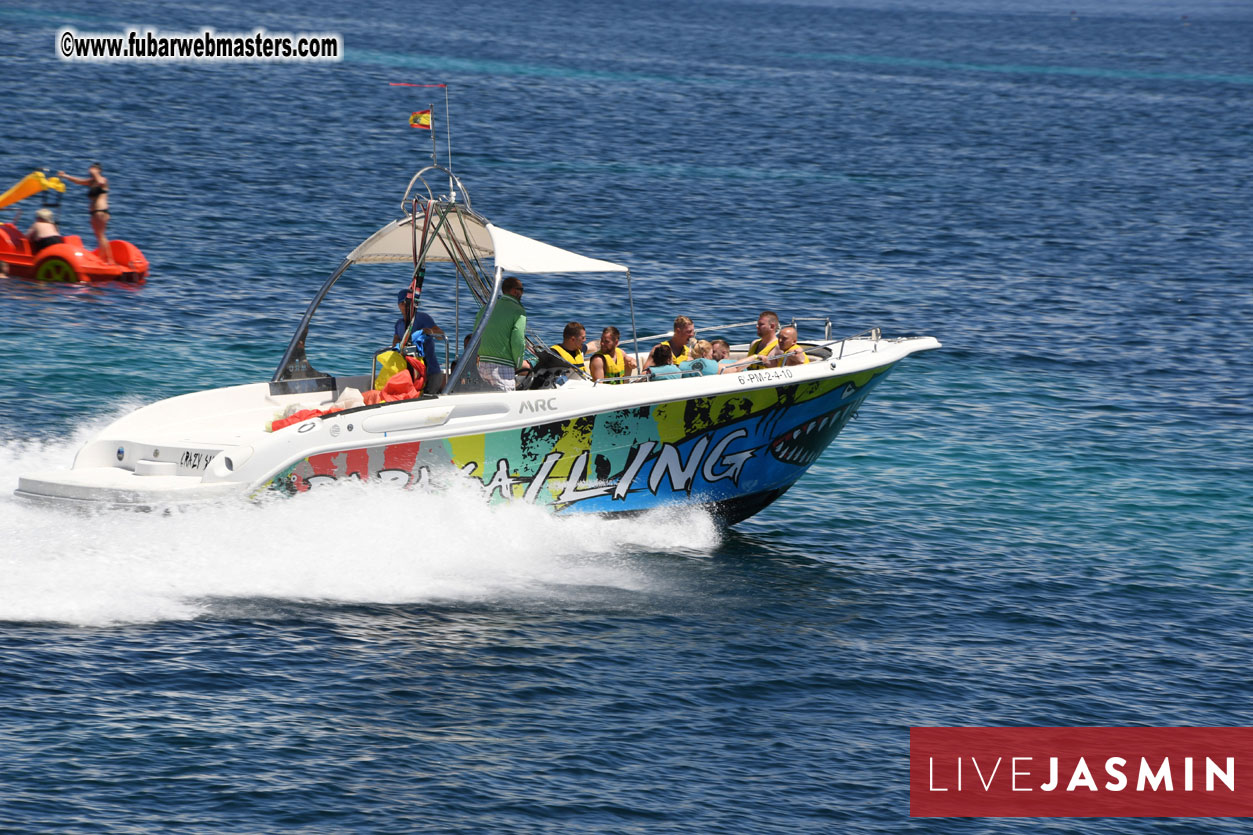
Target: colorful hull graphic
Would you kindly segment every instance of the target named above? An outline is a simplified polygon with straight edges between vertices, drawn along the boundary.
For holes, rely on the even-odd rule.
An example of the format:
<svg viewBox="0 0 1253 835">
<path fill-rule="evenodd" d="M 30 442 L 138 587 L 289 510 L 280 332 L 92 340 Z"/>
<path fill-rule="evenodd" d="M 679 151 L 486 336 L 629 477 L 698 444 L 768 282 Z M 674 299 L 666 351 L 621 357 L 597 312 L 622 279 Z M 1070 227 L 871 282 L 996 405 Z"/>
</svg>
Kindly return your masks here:
<svg viewBox="0 0 1253 835">
<path fill-rule="evenodd" d="M 517 499 L 549 506 L 558 512 L 631 513 L 673 503 L 736 507 L 752 504 L 750 512 L 731 512 L 740 518 L 766 505 L 793 484 L 821 455 L 873 388 L 891 370 L 891 365 L 864 372 L 790 384 L 791 370 L 779 369 L 755 373 L 777 379 L 775 386 L 679 400 L 484 433 L 415 442 L 383 444 L 308 456 L 274 478 L 269 486 L 287 492 L 300 492 L 344 479 L 370 479 L 421 488 L 457 472 L 479 483 L 489 500 Z"/>
</svg>

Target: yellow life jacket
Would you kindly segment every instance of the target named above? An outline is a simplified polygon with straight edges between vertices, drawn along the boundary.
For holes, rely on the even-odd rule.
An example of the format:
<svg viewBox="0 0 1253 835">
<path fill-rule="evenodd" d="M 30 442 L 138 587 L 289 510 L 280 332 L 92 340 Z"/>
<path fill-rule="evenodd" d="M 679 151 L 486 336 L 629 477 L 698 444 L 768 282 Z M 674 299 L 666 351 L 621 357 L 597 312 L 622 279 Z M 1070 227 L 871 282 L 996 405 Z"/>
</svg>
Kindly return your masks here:
<svg viewBox="0 0 1253 835">
<path fill-rule="evenodd" d="M 566 351 L 561 344 L 556 344 L 549 347 L 563 359 L 572 364 L 577 366 L 582 367 L 584 363 L 584 356 L 581 350 L 573 355 Z"/>
<path fill-rule="evenodd" d="M 682 353 L 674 353 L 673 343 L 667 342 L 666 344 L 670 345 L 672 352 L 672 362 L 676 365 L 681 362 L 691 359 L 691 347 L 692 349 L 691 339 L 687 344 L 685 344 Z"/>
<path fill-rule="evenodd" d="M 626 366 L 625 360 L 626 356 L 624 351 L 620 348 L 615 348 L 615 353 L 611 356 L 598 351 L 588 359 L 588 370 L 590 375 L 590 361 L 597 356 L 601 357 L 605 365 L 604 374 L 604 378 L 619 378 L 625 376 Z"/>
<path fill-rule="evenodd" d="M 377 357 L 380 369 L 375 378 L 372 386 L 374 390 L 383 390 L 390 379 L 397 373 L 408 368 L 405 357 L 399 351 L 386 351 Z"/>
<path fill-rule="evenodd" d="M 802 365 L 810 362 L 810 356 L 803 351 L 805 350 L 798 345 L 793 345 L 793 348 L 785 352 L 782 358 L 782 364 L 786 364 L 788 359 L 792 356 L 800 356 Z"/>
<path fill-rule="evenodd" d="M 752 342 L 748 351 L 748 355 L 760 354 L 764 355 L 769 353 L 778 347 L 778 341 L 776 337 L 762 349 L 758 351 L 758 347 L 761 342 L 761 338 Z M 756 362 L 748 366 L 749 370 L 763 369 L 767 367 L 764 363 Z"/>
</svg>

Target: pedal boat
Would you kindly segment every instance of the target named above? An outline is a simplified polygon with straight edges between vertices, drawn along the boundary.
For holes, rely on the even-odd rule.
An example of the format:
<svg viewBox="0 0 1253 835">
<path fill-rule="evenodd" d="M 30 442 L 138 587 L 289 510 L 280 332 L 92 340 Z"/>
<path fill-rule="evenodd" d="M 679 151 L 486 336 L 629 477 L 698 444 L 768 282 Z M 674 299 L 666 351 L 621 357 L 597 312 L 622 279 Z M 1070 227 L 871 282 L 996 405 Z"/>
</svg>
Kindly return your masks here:
<svg viewBox="0 0 1253 835">
<path fill-rule="evenodd" d="M 109 250 L 112 260 L 106 259 L 98 246 L 95 250 L 88 249 L 79 235 L 64 235 L 62 241 L 35 252 L 30 241 L 14 222 L 0 223 L 0 260 L 8 276 L 47 282 L 85 283 L 107 281 L 143 283 L 148 276 L 149 263 L 139 248 L 124 239 L 109 239 Z M 43 192 L 53 194 L 65 191 L 65 185 L 59 178 L 47 176 L 36 170 L 0 195 L 0 209 Z M 58 199 L 52 202 L 45 200 L 45 206 L 55 209 L 59 207 Z"/>
<path fill-rule="evenodd" d="M 543 505 L 559 513 L 636 513 L 667 505 L 699 505 L 730 525 L 764 509 L 803 476 L 887 374 L 909 354 L 940 347 L 934 337 L 883 338 L 877 328 L 846 338 L 832 338 L 828 320 L 821 339 L 804 342 L 807 364 L 668 379 L 631 378 L 597 383 L 532 340 L 536 369 L 513 391 L 491 390 L 477 374 L 477 349 L 484 328 L 472 328 L 463 356 L 445 365 L 447 382 L 417 398 L 317 414 L 269 432 L 274 417 L 301 409 L 326 410 L 371 387 L 378 339 L 354 342 L 343 334 L 351 323 L 379 322 L 379 310 L 394 312 L 397 281 L 360 280 L 355 265 L 408 264 L 420 292 L 427 267 L 445 280 L 441 311 L 457 310 L 456 345 L 461 345 L 460 320 L 484 307 L 486 324 L 507 275 L 609 274 L 623 280 L 630 295 L 630 273 L 625 266 L 576 254 L 495 226 L 472 209 L 464 186 L 447 170 L 433 165 L 413 176 L 401 205 L 401 218 L 387 224 L 351 251 L 311 301 L 271 380 L 185 394 L 150 404 L 112 423 L 79 451 L 71 469 L 24 474 L 15 493 L 20 497 L 90 507 L 151 509 L 234 496 L 292 495 L 351 479 L 415 489 L 466 479 L 493 502 L 508 499 Z M 435 198 L 426 177 L 448 177 L 448 194 Z M 347 301 L 346 315 L 324 314 L 338 295 Z M 336 363 L 346 367 L 344 374 L 316 371 Z M 322 338 L 311 325 L 331 325 Z M 418 301 L 426 311 L 432 287 Z"/>
</svg>

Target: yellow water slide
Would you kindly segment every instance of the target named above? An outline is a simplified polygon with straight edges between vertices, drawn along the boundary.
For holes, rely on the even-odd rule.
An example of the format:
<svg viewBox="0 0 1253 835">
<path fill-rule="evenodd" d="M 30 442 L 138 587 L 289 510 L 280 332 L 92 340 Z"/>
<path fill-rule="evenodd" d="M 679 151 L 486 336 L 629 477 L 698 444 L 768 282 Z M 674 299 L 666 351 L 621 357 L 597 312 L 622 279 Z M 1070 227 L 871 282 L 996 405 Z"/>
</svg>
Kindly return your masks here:
<svg viewBox="0 0 1253 835">
<path fill-rule="evenodd" d="M 15 185 L 0 195 L 0 209 L 4 208 L 36 194 L 47 189 L 52 189 L 63 193 L 66 187 L 63 181 L 56 177 L 48 177 L 41 171 L 35 171 L 25 177 Z"/>
</svg>

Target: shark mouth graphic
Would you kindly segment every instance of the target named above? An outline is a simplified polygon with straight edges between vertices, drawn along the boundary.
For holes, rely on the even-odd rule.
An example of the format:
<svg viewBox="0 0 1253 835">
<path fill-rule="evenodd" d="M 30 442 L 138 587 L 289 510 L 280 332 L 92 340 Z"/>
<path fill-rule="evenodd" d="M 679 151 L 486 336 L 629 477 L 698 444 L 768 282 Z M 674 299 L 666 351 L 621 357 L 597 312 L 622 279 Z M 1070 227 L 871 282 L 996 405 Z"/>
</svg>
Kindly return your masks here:
<svg viewBox="0 0 1253 835">
<path fill-rule="evenodd" d="M 851 412 L 851 407 L 846 405 L 812 419 L 775 438 L 770 444 L 770 453 L 780 461 L 802 467 L 807 467 L 813 464 L 835 437 L 846 422 Z"/>
</svg>

